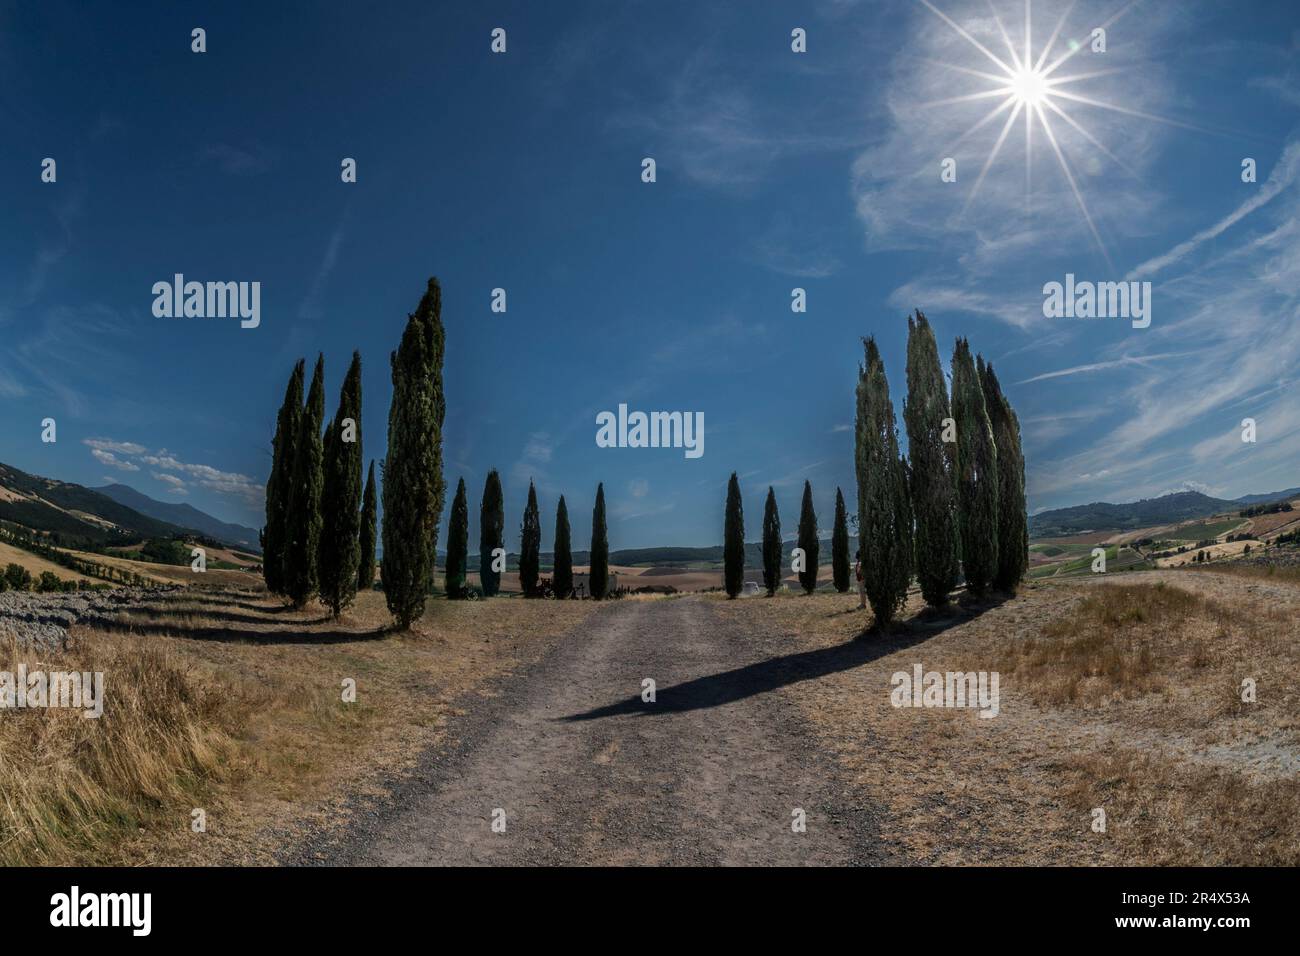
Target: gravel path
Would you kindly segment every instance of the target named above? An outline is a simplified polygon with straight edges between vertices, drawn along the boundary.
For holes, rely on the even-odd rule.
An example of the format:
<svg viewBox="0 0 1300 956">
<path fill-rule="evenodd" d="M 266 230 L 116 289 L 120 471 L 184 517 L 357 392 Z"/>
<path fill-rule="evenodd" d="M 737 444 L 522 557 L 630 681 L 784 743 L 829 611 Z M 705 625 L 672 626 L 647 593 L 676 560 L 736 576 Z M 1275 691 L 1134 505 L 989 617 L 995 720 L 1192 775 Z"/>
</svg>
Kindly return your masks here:
<svg viewBox="0 0 1300 956">
<path fill-rule="evenodd" d="M 477 701 L 453 729 L 460 741 L 452 753 L 426 753 L 416 773 L 398 784 L 384 805 L 359 812 L 347 832 L 328 846 L 303 847 L 288 862 L 397 865 L 534 864 L 865 864 L 891 861 L 876 833 L 880 812 L 843 784 L 832 759 L 819 753 L 813 738 L 781 696 L 784 684 L 816 676 L 782 664 L 780 639 L 747 634 L 721 620 L 703 598 L 626 602 L 601 610 L 533 666 L 509 679 L 495 698 Z M 643 678 L 656 681 L 656 702 L 641 702 Z M 806 812 L 806 833 L 791 830 L 796 807 Z M 505 832 L 494 832 L 491 819 L 496 808 L 504 810 Z"/>
</svg>

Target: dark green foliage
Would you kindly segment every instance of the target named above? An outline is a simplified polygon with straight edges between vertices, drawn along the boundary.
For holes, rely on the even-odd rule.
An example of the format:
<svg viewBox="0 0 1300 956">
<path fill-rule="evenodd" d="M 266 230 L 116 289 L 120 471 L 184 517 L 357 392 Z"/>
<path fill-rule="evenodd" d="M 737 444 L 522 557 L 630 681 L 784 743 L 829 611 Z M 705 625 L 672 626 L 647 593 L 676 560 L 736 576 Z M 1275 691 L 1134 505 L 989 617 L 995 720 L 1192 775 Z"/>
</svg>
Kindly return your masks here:
<svg viewBox="0 0 1300 956">
<path fill-rule="evenodd" d="M 552 578 L 554 595 L 558 599 L 568 599 L 573 591 L 573 562 L 571 548 L 571 535 L 566 500 L 561 495 L 557 508 L 553 555 L 553 567 Z"/>
<path fill-rule="evenodd" d="M 997 497 L 998 559 L 993 585 L 996 590 L 1014 593 L 1028 566 L 1028 523 L 1026 515 L 1024 465 L 1018 418 L 1003 393 L 991 363 L 986 365 L 977 355 L 977 367 L 997 453 L 998 492 Z"/>
<path fill-rule="evenodd" d="M 361 510 L 362 498 L 361 371 L 360 354 L 355 352 L 345 377 L 335 418 L 326 431 L 324 444 L 320 542 L 318 564 L 319 590 L 321 599 L 336 617 L 355 599 L 360 551 Z"/>
<path fill-rule="evenodd" d="M 966 340 L 958 338 L 952 362 L 952 407 L 957 429 L 956 480 L 962 565 L 968 590 L 974 595 L 982 595 L 992 584 L 998 565 L 998 472 L 996 447 L 979 377 Z"/>
<path fill-rule="evenodd" d="M 778 507 L 773 490 L 770 486 L 765 504 L 763 524 L 762 552 L 764 584 L 769 596 L 774 594 L 780 585 L 781 579 L 782 547 L 781 528 Z"/>
<path fill-rule="evenodd" d="M 530 479 L 529 493 L 520 532 L 521 542 L 519 561 L 519 573 L 521 589 L 525 597 L 538 597 L 538 585 L 540 566 L 540 544 L 541 538 L 540 515 L 534 485 Z"/>
<path fill-rule="evenodd" d="M 734 471 L 729 479 L 724 522 L 724 587 L 729 598 L 736 598 L 743 587 L 744 561 L 745 556 L 743 507 L 737 475 Z"/>
<path fill-rule="evenodd" d="M 17 591 L 30 591 L 32 584 L 32 577 L 29 571 L 17 563 L 9 563 L 3 573 L 9 587 Z"/>
<path fill-rule="evenodd" d="M 498 472 L 494 469 L 487 475 L 480 508 L 480 529 L 479 552 L 481 586 L 485 597 L 495 596 L 500 590 L 500 572 L 493 569 L 493 551 L 499 548 L 504 552 L 504 511 L 503 490 Z"/>
<path fill-rule="evenodd" d="M 322 518 L 321 511 L 323 492 L 323 446 L 321 432 L 324 415 L 324 365 L 322 354 L 316 364 L 304 409 L 301 417 L 296 441 L 288 517 L 288 544 L 285 553 L 285 592 L 296 608 L 302 608 L 318 589 L 318 558 Z"/>
<path fill-rule="evenodd" d="M 839 593 L 848 592 L 850 585 L 849 537 L 845 502 L 841 490 L 837 487 L 836 493 L 835 514 L 831 541 L 832 547 L 832 566 L 834 586 Z"/>
<path fill-rule="evenodd" d="M 460 599 L 463 595 L 467 578 L 468 546 L 468 514 L 467 497 L 464 479 L 460 477 L 449 518 L 445 582 L 445 594 L 450 599 Z"/>
<path fill-rule="evenodd" d="M 274 594 L 285 594 L 285 561 L 288 538 L 289 501 L 296 444 L 302 413 L 305 362 L 299 359 L 290 376 L 283 402 L 278 414 L 272 453 L 272 466 L 266 489 L 266 521 L 262 536 L 264 580 L 269 591 Z"/>
<path fill-rule="evenodd" d="M 445 342 L 442 322 L 440 288 L 436 279 L 431 277 L 415 313 L 409 316 L 399 349 L 391 355 L 393 394 L 388 427 L 388 451 L 383 470 L 383 556 L 381 574 L 387 605 L 399 627 L 406 629 L 423 614 L 426 598 L 432 587 L 435 564 L 437 533 L 444 497 L 441 444 L 445 404 L 442 383 L 442 367 Z"/>
<path fill-rule="evenodd" d="M 909 446 L 912 508 L 915 520 L 916 574 L 923 596 L 928 604 L 937 607 L 945 605 L 959 578 L 960 560 L 955 472 L 956 440 L 944 441 L 944 437 L 955 438 L 955 426 L 946 429 L 945 420 L 952 418 L 947 389 L 933 332 L 924 315 L 920 311 L 908 319 L 907 388 L 904 416 Z"/>
<path fill-rule="evenodd" d="M 375 481 L 375 464 L 373 459 L 369 467 L 367 479 L 363 495 L 359 534 L 357 586 L 359 591 L 371 590 L 375 579 L 376 565 L 377 521 L 377 495 Z"/>
<path fill-rule="evenodd" d="M 803 550 L 805 558 L 804 569 L 799 572 L 799 581 L 807 594 L 811 594 L 816 590 L 819 567 L 819 541 L 817 531 L 817 521 L 814 509 L 810 482 L 806 480 L 801 508 L 797 542 L 798 547 Z"/>
<path fill-rule="evenodd" d="M 592 599 L 602 599 L 607 595 L 609 582 L 608 560 L 609 554 L 605 499 L 603 491 L 603 483 L 599 483 L 593 513 L 590 559 L 589 589 Z"/>
<path fill-rule="evenodd" d="M 886 626 L 906 603 L 913 553 L 913 529 L 908 486 L 907 466 L 898 449 L 896 420 L 883 363 L 874 339 L 865 339 L 866 363 L 860 367 L 857 394 L 855 462 L 858 488 L 858 529 L 863 568 L 863 585 L 878 628 Z"/>
</svg>

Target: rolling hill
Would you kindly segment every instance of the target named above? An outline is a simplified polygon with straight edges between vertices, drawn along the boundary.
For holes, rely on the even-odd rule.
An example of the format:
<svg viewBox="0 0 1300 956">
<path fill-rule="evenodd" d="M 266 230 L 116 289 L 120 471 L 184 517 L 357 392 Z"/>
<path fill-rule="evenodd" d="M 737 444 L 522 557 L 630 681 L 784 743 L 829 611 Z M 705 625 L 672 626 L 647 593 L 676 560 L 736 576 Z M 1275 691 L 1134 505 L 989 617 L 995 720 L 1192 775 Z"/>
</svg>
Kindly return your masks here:
<svg viewBox="0 0 1300 956">
<path fill-rule="evenodd" d="M 222 521 L 185 503 L 174 503 L 158 501 L 126 485 L 120 484 L 110 484 L 93 490 L 146 516 L 184 528 L 194 530 L 211 538 L 260 554 L 259 532 L 252 528 Z"/>
<path fill-rule="evenodd" d="M 1099 502 L 1042 512 L 1029 518 L 1029 529 L 1032 538 L 1063 537 L 1087 531 L 1129 530 L 1189 520 L 1237 510 L 1251 504 L 1282 499 L 1300 495 L 1300 488 L 1270 493 L 1249 495 L 1236 499 L 1219 499 L 1197 492 L 1179 492 L 1135 502 L 1118 504 Z"/>
<path fill-rule="evenodd" d="M 0 463 L 0 520 L 10 521 L 32 529 L 101 543 L 125 537 L 169 537 L 189 529 L 144 514 L 97 491 L 80 485 L 32 475 Z"/>
</svg>

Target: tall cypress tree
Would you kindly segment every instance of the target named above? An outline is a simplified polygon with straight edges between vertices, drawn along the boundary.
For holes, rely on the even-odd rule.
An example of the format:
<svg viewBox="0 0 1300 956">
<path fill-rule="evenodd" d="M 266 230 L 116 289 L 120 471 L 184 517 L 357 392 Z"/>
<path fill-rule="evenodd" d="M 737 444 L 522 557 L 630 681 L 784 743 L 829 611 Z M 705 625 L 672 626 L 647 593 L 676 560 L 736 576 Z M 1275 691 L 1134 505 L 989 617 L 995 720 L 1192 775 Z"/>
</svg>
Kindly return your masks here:
<svg viewBox="0 0 1300 956">
<path fill-rule="evenodd" d="M 318 554 L 322 519 L 321 508 L 323 489 L 323 448 L 321 432 L 324 414 L 324 374 L 323 355 L 319 355 L 301 419 L 296 442 L 288 525 L 289 535 L 285 566 L 285 590 L 295 607 L 301 609 L 318 590 Z"/>
<path fill-rule="evenodd" d="M 849 539 L 845 501 L 841 490 L 837 487 L 836 492 L 835 515 L 832 536 L 832 566 L 834 586 L 839 593 L 848 592 L 850 585 Z"/>
<path fill-rule="evenodd" d="M 540 568 L 540 550 L 541 532 L 539 508 L 533 483 L 530 479 L 529 493 L 521 527 L 521 545 L 519 563 L 519 571 L 521 588 L 525 597 L 536 597 Z"/>
<path fill-rule="evenodd" d="M 320 596 L 336 618 L 355 599 L 359 559 L 362 487 L 361 384 L 361 366 L 359 353 L 355 352 L 345 378 L 335 419 L 326 432 L 323 465 L 322 521 L 318 559 Z"/>
<path fill-rule="evenodd" d="M 589 582 L 591 597 L 598 600 L 604 598 L 608 592 L 608 556 L 609 552 L 607 532 L 605 500 L 603 490 L 603 483 L 599 483 L 593 513 Z"/>
<path fill-rule="evenodd" d="M 862 556 L 864 588 L 878 628 L 886 626 L 905 605 L 910 578 L 913 553 L 912 517 L 908 492 L 907 466 L 898 449 L 896 420 L 883 363 L 874 339 L 864 339 L 866 360 L 860 368 L 857 390 L 856 443 L 856 469 L 858 489 L 859 540 Z"/>
<path fill-rule="evenodd" d="M 799 580 L 806 593 L 810 595 L 816 590 L 819 567 L 819 544 L 816 515 L 814 509 L 810 482 L 806 480 L 801 509 L 798 533 L 798 546 L 803 550 L 805 557 L 804 570 L 799 573 Z"/>
<path fill-rule="evenodd" d="M 375 480 L 375 463 L 373 459 L 369 466 L 367 479 L 363 495 L 359 535 L 359 553 L 357 585 L 359 591 L 367 591 L 372 588 L 375 578 L 376 562 L 377 522 L 377 496 Z"/>
<path fill-rule="evenodd" d="M 939 608 L 947 603 L 950 592 L 956 587 L 960 573 L 957 501 L 956 493 L 954 429 L 944 425 L 951 415 L 946 385 L 933 332 L 924 315 L 917 310 L 915 317 L 908 317 L 907 388 L 904 415 L 909 445 L 912 502 L 915 520 L 917 578 L 924 598 L 928 604 Z"/>
<path fill-rule="evenodd" d="M 465 483 L 463 477 L 459 479 L 449 518 L 445 581 L 445 594 L 450 599 L 458 599 L 462 597 L 467 575 L 468 547 L 468 510 Z"/>
<path fill-rule="evenodd" d="M 963 571 L 968 590 L 975 596 L 982 595 L 991 585 L 998 567 L 998 472 L 996 447 L 977 371 L 966 340 L 958 338 L 952 361 L 952 405 L 957 431 L 956 471 L 959 526 Z"/>
<path fill-rule="evenodd" d="M 422 614 L 433 582 L 437 534 L 444 495 L 441 447 L 445 405 L 442 383 L 442 369 L 445 335 L 440 315 L 441 305 L 440 288 L 436 278 L 430 278 L 416 311 L 409 316 L 398 350 L 391 355 L 393 394 L 389 417 L 387 457 L 383 469 L 383 557 L 381 573 L 387 605 L 399 628 L 408 629 Z"/>
<path fill-rule="evenodd" d="M 294 367 L 287 385 L 283 402 L 278 414 L 274 438 L 272 467 L 266 490 L 266 522 L 262 538 L 263 552 L 263 573 L 268 590 L 274 594 L 285 594 L 285 563 L 289 533 L 289 503 L 292 485 L 292 471 L 296 456 L 296 443 L 302 414 L 305 362 L 300 359 Z"/>
<path fill-rule="evenodd" d="M 743 507 L 737 474 L 732 472 L 728 485 L 724 523 L 724 587 L 729 598 L 735 598 L 740 593 L 743 583 L 745 553 Z"/>
<path fill-rule="evenodd" d="M 485 597 L 495 596 L 499 592 L 501 573 L 493 569 L 493 549 L 504 549 L 504 506 L 502 486 L 498 472 L 493 468 L 486 478 L 480 509 L 480 530 L 479 553 L 481 586 Z"/>
<path fill-rule="evenodd" d="M 561 494 L 557 508 L 554 544 L 553 567 L 553 591 L 557 599 L 566 599 L 571 596 L 573 589 L 573 565 L 571 549 L 571 535 L 566 502 Z"/>
<path fill-rule="evenodd" d="M 1003 393 L 991 363 L 986 364 L 977 355 L 977 366 L 997 452 L 998 492 L 998 562 L 992 585 L 998 590 L 1014 593 L 1028 566 L 1028 546 L 1023 453 L 1021 449 L 1020 430 L 1017 416 Z"/>
<path fill-rule="evenodd" d="M 782 549 L 781 527 L 777 504 L 773 488 L 769 487 L 764 510 L 762 547 L 764 584 L 769 596 L 773 596 L 780 585 L 781 577 Z"/>
</svg>

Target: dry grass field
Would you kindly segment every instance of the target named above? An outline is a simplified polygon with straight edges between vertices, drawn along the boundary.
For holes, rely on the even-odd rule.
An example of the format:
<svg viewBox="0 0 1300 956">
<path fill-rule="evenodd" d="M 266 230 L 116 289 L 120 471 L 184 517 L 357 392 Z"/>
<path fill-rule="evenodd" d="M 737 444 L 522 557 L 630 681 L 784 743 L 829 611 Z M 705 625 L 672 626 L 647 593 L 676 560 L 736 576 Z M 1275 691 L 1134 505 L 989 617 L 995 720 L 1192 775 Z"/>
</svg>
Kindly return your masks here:
<svg viewBox="0 0 1300 956">
<path fill-rule="evenodd" d="M 0 864 L 272 863 L 286 828 L 328 828 L 344 822 L 349 797 L 375 789 L 454 729 L 454 716 L 495 678 L 544 652 L 559 636 L 602 606 L 591 602 L 496 601 L 469 603 L 431 599 L 426 615 L 409 634 L 390 633 L 382 593 L 369 591 L 336 623 L 318 606 L 298 614 L 261 592 L 192 589 L 172 593 L 142 613 L 121 615 L 113 626 L 94 631 L 74 630 L 72 649 L 58 658 L 58 669 L 104 671 L 107 700 L 103 717 L 91 721 L 70 710 L 12 711 L 0 721 Z M 15 671 L 20 660 L 38 667 L 36 656 L 10 648 L 0 670 Z M 191 832 L 192 810 L 206 810 L 206 833 Z M 342 702 L 342 681 L 356 680 L 356 703 Z"/>
<path fill-rule="evenodd" d="M 868 635 L 874 659 L 869 664 L 784 689 L 789 704 L 803 713 L 867 797 L 886 802 L 890 823 L 884 836 L 901 844 L 915 861 L 940 864 L 1298 864 L 1300 858 L 1300 689 L 1294 677 L 1300 665 L 1300 588 L 1205 572 L 1153 572 L 1116 578 L 1030 585 L 1017 598 L 975 614 L 963 609 L 946 618 L 923 615 L 914 599 L 911 626 L 888 636 Z M 851 596 L 819 596 L 718 603 L 724 613 L 786 634 L 792 650 L 823 648 L 853 639 L 869 621 L 869 612 L 856 612 Z M 998 671 L 1001 678 L 999 715 L 982 720 L 974 710 L 894 708 L 890 703 L 891 675 L 919 663 L 928 671 Z M 1239 690 L 1244 677 L 1257 682 L 1257 703 L 1242 704 Z M 1106 810 L 1107 832 L 1093 832 L 1093 808 Z"/>
</svg>

